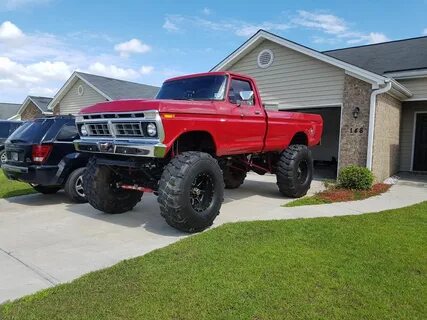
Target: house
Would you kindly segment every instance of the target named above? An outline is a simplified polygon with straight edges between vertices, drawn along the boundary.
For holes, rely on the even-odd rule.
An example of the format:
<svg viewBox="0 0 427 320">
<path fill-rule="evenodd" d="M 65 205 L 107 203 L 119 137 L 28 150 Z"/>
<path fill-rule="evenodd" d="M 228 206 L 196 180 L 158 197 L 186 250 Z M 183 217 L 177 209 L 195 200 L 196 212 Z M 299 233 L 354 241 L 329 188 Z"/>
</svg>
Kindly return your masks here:
<svg viewBox="0 0 427 320">
<path fill-rule="evenodd" d="M 159 89 L 159 87 L 142 84 L 121 80 L 80 72 L 74 72 L 48 105 L 48 109 L 55 114 L 59 114 L 66 115 L 70 114 L 74 115 L 78 113 L 81 108 L 100 102 L 124 99 L 146 99 L 155 97 Z"/>
<path fill-rule="evenodd" d="M 18 118 L 21 120 L 28 120 L 40 117 L 46 115 L 50 115 L 53 113 L 47 109 L 48 104 L 51 102 L 52 98 L 48 97 L 28 96 L 20 107 L 18 111 Z"/>
<path fill-rule="evenodd" d="M 314 160 L 321 161 L 337 162 L 337 169 L 353 164 L 365 166 L 372 170 L 377 180 L 381 181 L 399 171 L 427 172 L 427 37 L 422 37 L 329 51 L 320 52 L 265 31 L 260 30 L 211 70 L 214 71 L 228 70 L 249 75 L 256 79 L 262 98 L 269 108 L 273 106 L 282 111 L 295 111 L 315 113 L 322 115 L 324 122 L 324 134 L 320 145 L 313 149 Z"/>
<path fill-rule="evenodd" d="M 9 103 L 0 103 L 0 120 L 19 120 L 18 113 L 18 111 L 21 106 L 21 104 Z"/>
</svg>

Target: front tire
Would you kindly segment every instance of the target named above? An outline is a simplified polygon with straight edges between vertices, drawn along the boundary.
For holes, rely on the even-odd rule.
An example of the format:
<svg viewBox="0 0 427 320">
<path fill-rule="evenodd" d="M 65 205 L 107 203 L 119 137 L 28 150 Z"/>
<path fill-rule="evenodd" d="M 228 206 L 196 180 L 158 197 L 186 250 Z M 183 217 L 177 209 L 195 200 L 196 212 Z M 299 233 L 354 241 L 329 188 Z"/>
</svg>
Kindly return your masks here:
<svg viewBox="0 0 427 320">
<path fill-rule="evenodd" d="M 224 185 L 222 173 L 217 161 L 207 153 L 197 152 L 185 152 L 173 158 L 164 170 L 159 185 L 159 194 L 158 201 L 160 205 L 161 214 L 169 225 L 181 231 L 192 233 L 201 231 L 211 226 L 214 220 L 219 213 L 223 201 L 224 189 Z"/>
<path fill-rule="evenodd" d="M 142 192 L 130 190 L 124 190 L 117 187 L 115 183 L 119 182 L 119 178 L 109 166 L 97 165 L 96 159 L 92 158 L 87 165 L 86 172 L 83 177 L 83 187 L 88 201 L 91 206 L 103 212 L 111 214 L 119 214 L 133 209 L 141 199 L 143 194 Z"/>
<path fill-rule="evenodd" d="M 86 169 L 84 166 L 83 168 L 79 168 L 70 173 L 68 177 L 64 186 L 64 191 L 71 201 L 78 203 L 83 203 L 87 202 L 86 196 L 84 192 L 83 185 L 83 179 Z"/>
<path fill-rule="evenodd" d="M 1 150 L 0 153 L 0 168 L 5 162 L 6 164 L 7 159 L 6 152 L 5 150 Z"/>
<path fill-rule="evenodd" d="M 310 188 L 313 176 L 313 161 L 311 152 L 306 145 L 291 145 L 281 154 L 277 166 L 277 184 L 280 192 L 285 196 L 295 198 L 305 196 Z"/>
</svg>

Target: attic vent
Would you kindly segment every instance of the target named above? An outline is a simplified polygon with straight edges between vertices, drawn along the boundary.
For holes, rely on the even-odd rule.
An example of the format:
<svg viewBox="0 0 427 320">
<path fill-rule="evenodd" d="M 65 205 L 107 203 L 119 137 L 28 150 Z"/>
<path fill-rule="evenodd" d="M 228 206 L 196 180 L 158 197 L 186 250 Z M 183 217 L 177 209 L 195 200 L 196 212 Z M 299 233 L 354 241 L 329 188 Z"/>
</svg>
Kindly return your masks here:
<svg viewBox="0 0 427 320">
<path fill-rule="evenodd" d="M 77 89 L 77 92 L 79 96 L 82 96 L 84 93 L 84 87 L 81 85 L 79 85 Z"/>
<path fill-rule="evenodd" d="M 265 68 L 269 67 L 272 63 L 274 59 L 274 56 L 272 51 L 268 49 L 264 49 L 266 50 L 262 50 L 258 55 L 257 61 L 260 68 Z"/>
</svg>

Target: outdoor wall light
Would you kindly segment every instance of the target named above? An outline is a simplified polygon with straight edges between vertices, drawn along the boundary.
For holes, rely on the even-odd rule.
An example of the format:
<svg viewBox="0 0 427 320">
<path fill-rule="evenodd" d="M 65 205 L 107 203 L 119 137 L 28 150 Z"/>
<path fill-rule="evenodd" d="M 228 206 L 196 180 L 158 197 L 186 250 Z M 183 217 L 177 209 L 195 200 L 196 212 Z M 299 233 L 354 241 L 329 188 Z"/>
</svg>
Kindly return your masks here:
<svg viewBox="0 0 427 320">
<path fill-rule="evenodd" d="M 355 107 L 353 110 L 352 114 L 353 114 L 354 119 L 357 119 L 359 115 L 360 111 L 360 108 L 359 107 Z"/>
</svg>

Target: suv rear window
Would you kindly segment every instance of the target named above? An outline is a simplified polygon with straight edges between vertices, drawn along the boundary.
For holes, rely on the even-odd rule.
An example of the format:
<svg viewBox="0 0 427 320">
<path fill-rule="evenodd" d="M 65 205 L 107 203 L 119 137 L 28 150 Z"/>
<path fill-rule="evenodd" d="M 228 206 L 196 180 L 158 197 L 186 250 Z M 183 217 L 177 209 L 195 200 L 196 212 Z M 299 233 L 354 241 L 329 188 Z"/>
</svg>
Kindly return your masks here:
<svg viewBox="0 0 427 320">
<path fill-rule="evenodd" d="M 52 119 L 39 119 L 35 120 L 26 122 L 21 126 L 10 136 L 9 140 L 12 142 L 20 142 L 39 143 L 48 130 L 54 122 Z"/>
<path fill-rule="evenodd" d="M 7 138 L 9 136 L 10 128 L 10 124 L 8 123 L 0 123 L 0 138 Z"/>
</svg>

